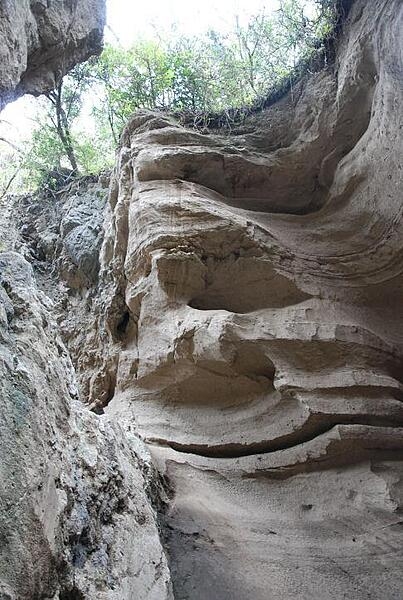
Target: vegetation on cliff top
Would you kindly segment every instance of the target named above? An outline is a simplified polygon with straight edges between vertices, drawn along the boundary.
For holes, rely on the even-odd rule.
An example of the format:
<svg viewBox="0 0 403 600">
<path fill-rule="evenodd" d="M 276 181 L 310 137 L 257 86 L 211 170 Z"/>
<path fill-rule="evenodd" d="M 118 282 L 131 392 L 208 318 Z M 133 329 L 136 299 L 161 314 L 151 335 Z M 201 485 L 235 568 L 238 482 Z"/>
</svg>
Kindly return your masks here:
<svg viewBox="0 0 403 600">
<path fill-rule="evenodd" d="M 338 18 L 337 2 L 333 0 L 281 0 L 279 10 L 269 13 L 261 11 L 243 24 L 236 18 L 232 32 L 224 34 L 210 29 L 203 37 L 172 36 L 169 40 L 140 40 L 129 49 L 107 46 L 101 56 L 75 68 L 45 99 L 39 102 L 38 123 L 24 151 L 12 148 L 8 154 L 17 157 L 17 165 L 10 167 L 7 153 L 2 156 L 1 190 L 9 189 L 16 180 L 20 187 L 31 188 L 38 186 L 56 188 L 76 174 L 94 173 L 111 166 L 121 132 L 130 115 L 139 108 L 155 109 L 174 113 L 187 123 L 202 129 L 212 125 L 229 124 L 258 107 L 267 105 L 267 98 L 273 98 L 291 85 L 302 63 L 306 71 L 321 57 L 322 62 L 327 59 L 328 42 Z"/>
</svg>

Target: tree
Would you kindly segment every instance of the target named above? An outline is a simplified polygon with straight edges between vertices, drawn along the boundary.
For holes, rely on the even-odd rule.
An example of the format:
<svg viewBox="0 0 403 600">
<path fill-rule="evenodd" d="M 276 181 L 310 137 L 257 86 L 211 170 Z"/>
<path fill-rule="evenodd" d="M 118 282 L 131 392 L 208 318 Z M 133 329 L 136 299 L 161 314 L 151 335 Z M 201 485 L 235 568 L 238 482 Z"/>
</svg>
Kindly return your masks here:
<svg viewBox="0 0 403 600">
<path fill-rule="evenodd" d="M 67 170 L 69 176 L 97 171 L 110 164 L 122 130 L 132 113 L 141 108 L 190 113 L 196 126 L 208 126 L 211 113 L 225 113 L 230 121 L 232 108 L 247 107 L 277 88 L 292 75 L 299 61 L 308 59 L 323 47 L 323 37 L 328 36 L 336 17 L 333 0 L 316 0 L 315 5 L 307 0 L 280 0 L 278 10 L 269 14 L 262 10 L 244 22 L 239 18 L 235 20 L 233 30 L 225 34 L 212 30 L 200 38 L 175 35 L 168 40 L 139 40 L 129 49 L 107 46 L 101 56 L 75 68 L 47 97 L 39 112 L 38 123 L 21 163 L 29 185 L 43 183 L 50 172 L 61 173 Z M 84 122 L 92 121 L 91 131 L 85 131 Z"/>
<path fill-rule="evenodd" d="M 61 80 L 58 85 L 56 90 L 48 93 L 47 97 L 54 106 L 55 117 L 51 116 L 51 119 L 69 162 L 74 173 L 78 173 L 78 166 L 73 145 L 68 114 L 64 107 L 63 96 L 63 80 Z"/>
<path fill-rule="evenodd" d="M 97 84 L 92 75 L 93 62 L 91 61 L 73 69 L 70 74 L 62 79 L 55 90 L 46 95 L 38 104 L 37 126 L 33 131 L 21 161 L 22 179 L 27 187 L 40 185 L 57 186 L 80 174 L 96 173 L 109 165 L 113 159 L 113 142 L 100 127 L 92 127 L 93 131 L 85 131 L 84 122 L 88 120 L 84 114 L 85 104 L 88 100 L 87 92 Z"/>
</svg>

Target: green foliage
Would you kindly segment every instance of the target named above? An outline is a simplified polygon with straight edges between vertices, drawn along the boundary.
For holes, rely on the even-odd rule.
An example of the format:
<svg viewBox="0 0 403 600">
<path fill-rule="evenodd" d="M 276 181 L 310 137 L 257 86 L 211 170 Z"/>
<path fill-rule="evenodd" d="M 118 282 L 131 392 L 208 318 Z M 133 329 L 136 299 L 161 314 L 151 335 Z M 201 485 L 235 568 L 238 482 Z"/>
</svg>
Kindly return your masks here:
<svg viewBox="0 0 403 600">
<path fill-rule="evenodd" d="M 32 183 L 41 184 L 42 174 L 53 169 L 61 168 L 61 164 L 64 157 L 64 149 L 55 129 L 45 122 L 41 124 L 38 128 L 33 131 L 31 142 L 31 148 L 23 163 L 25 169 L 32 174 Z"/>
<path fill-rule="evenodd" d="M 93 90 L 94 80 L 91 75 L 91 69 L 93 65 L 89 62 L 74 69 L 61 83 L 58 89 L 50 93 L 48 97 L 38 101 L 37 124 L 30 137 L 23 146 L 24 150 L 14 151 L 11 158 L 13 169 L 3 170 L 3 176 L 0 180 L 0 190 L 4 190 L 15 173 L 10 191 L 35 189 L 39 187 L 54 191 L 63 186 L 78 174 L 93 174 L 112 166 L 115 153 L 109 130 L 104 130 L 99 126 L 93 131 L 85 131 L 86 122 L 93 119 L 90 111 L 85 114 L 85 104 L 88 99 L 88 92 Z"/>
<path fill-rule="evenodd" d="M 81 138 L 75 137 L 73 138 L 75 143 L 77 160 L 80 167 L 80 173 L 85 174 L 96 174 L 104 170 L 112 167 L 114 162 L 115 153 L 110 139 L 106 139 L 99 135 L 95 135 L 90 136 L 88 135 Z"/>
<path fill-rule="evenodd" d="M 202 38 L 177 36 L 169 41 L 140 41 L 128 50 L 108 46 L 96 63 L 93 77 L 100 86 L 102 100 L 95 110 L 97 117 L 105 125 L 109 126 L 115 142 L 129 116 L 139 108 L 158 109 L 176 112 L 189 112 L 199 115 L 223 111 L 229 108 L 250 106 L 290 75 L 300 61 L 308 59 L 323 50 L 323 39 L 331 30 L 336 17 L 335 3 L 328 0 L 318 0 L 314 5 L 306 0 L 281 0 L 279 9 L 273 13 L 260 12 L 252 17 L 244 24 L 237 18 L 233 31 L 225 35 L 212 29 Z"/>
<path fill-rule="evenodd" d="M 131 114 L 141 108 L 192 114 L 196 125 L 206 126 L 209 122 L 208 114 L 228 112 L 231 107 L 250 107 L 274 90 L 284 88 L 284 82 L 290 81 L 297 65 L 314 57 L 325 48 L 325 40 L 330 34 L 337 17 L 335 0 L 279 0 L 279 10 L 268 14 L 263 10 L 244 23 L 236 18 L 233 30 L 226 34 L 212 30 L 202 37 L 173 36 L 169 41 L 139 40 L 129 49 L 107 46 L 101 56 L 75 68 L 47 98 L 39 113 L 38 127 L 34 131 L 26 153 L 20 160 L 26 186 L 46 185 L 50 187 L 59 185 L 58 173 L 88 174 L 97 172 L 111 165 L 121 132 Z M 89 120 L 93 125 L 88 129 L 85 125 Z"/>
</svg>

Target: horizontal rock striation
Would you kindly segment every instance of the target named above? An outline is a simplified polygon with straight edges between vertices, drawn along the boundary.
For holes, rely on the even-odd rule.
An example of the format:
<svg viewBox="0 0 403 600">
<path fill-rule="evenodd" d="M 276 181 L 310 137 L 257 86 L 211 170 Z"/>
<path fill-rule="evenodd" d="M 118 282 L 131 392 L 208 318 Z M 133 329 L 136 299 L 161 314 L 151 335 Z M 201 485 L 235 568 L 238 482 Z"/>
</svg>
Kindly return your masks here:
<svg viewBox="0 0 403 600">
<path fill-rule="evenodd" d="M 402 281 L 401 156 L 402 96 L 397 67 L 401 54 L 402 7 L 399 2 L 380 0 L 370 4 L 356 0 L 346 21 L 334 66 L 300 82 L 292 92 L 267 110 L 250 117 L 239 131 L 201 133 L 184 128 L 167 116 L 143 112 L 134 116 L 123 135 L 119 161 L 113 177 L 101 259 L 102 298 L 97 305 L 99 327 L 105 334 L 86 387 L 93 408 L 124 424 L 134 424 L 175 491 L 165 517 L 166 539 L 176 597 L 206 600 L 311 598 L 326 600 L 351 597 L 399 599 L 403 583 L 401 572 L 401 531 L 403 437 L 401 292 Z"/>
</svg>

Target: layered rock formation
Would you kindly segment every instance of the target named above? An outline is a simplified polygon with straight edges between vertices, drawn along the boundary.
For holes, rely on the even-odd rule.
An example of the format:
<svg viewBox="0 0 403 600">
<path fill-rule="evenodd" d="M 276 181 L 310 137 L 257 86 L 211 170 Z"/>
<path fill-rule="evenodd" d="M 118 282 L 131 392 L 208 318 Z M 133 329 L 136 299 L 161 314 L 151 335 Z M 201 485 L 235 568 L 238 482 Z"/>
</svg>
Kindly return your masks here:
<svg viewBox="0 0 403 600">
<path fill-rule="evenodd" d="M 382 0 L 371 3 L 356 1 L 351 10 L 333 67 L 303 81 L 289 95 L 230 134 L 193 132 L 160 115 L 138 114 L 127 127 L 110 197 L 111 208 L 101 260 L 103 292 L 110 295 L 100 319 L 110 336 L 102 345 L 102 366 L 88 387 L 93 405 L 103 405 L 109 419 L 136 426 L 175 491 L 165 519 L 175 597 L 182 599 L 279 599 L 401 598 L 403 588 L 402 561 L 402 475 L 403 443 L 401 290 L 402 238 L 401 199 L 402 116 L 401 59 L 402 3 Z"/>
<path fill-rule="evenodd" d="M 70 0 L 61 2 L 57 0 L 1 0 L 0 5 L 0 110 L 10 101 L 25 93 L 38 95 L 54 88 L 57 81 L 75 65 L 101 51 L 105 18 L 105 3 L 101 0 Z"/>
<path fill-rule="evenodd" d="M 18 199 L 10 215 L 20 235 L 7 243 L 34 264 L 39 285 L 54 301 L 35 290 L 29 265 L 14 253 L 5 254 L 2 280 L 4 381 L 12 391 L 7 393 L 7 479 L 20 493 L 5 489 L 12 517 L 2 522 L 2 534 L 15 542 L 3 586 L 11 598 L 34 593 L 10 584 L 18 556 L 27 571 L 35 549 L 42 548 L 41 581 L 54 582 L 35 590 L 38 598 L 170 598 L 179 600 L 400 599 L 402 595 L 403 426 L 402 383 L 403 333 L 401 322 L 402 259 L 401 174 L 402 141 L 401 37 L 403 10 L 399 0 L 355 0 L 344 25 L 334 65 L 304 79 L 281 100 L 232 131 L 195 132 L 162 115 L 142 112 L 133 117 L 123 136 L 105 213 L 105 181 L 78 183 L 49 202 Z M 20 531 L 31 531 L 30 544 L 22 548 Z M 26 450 L 34 459 L 27 464 L 16 454 Z M 10 532 L 13 521 L 24 525 L 13 538 Z M 20 426 L 22 413 L 35 435 Z M 77 394 L 97 415 L 76 401 Z"/>
</svg>

